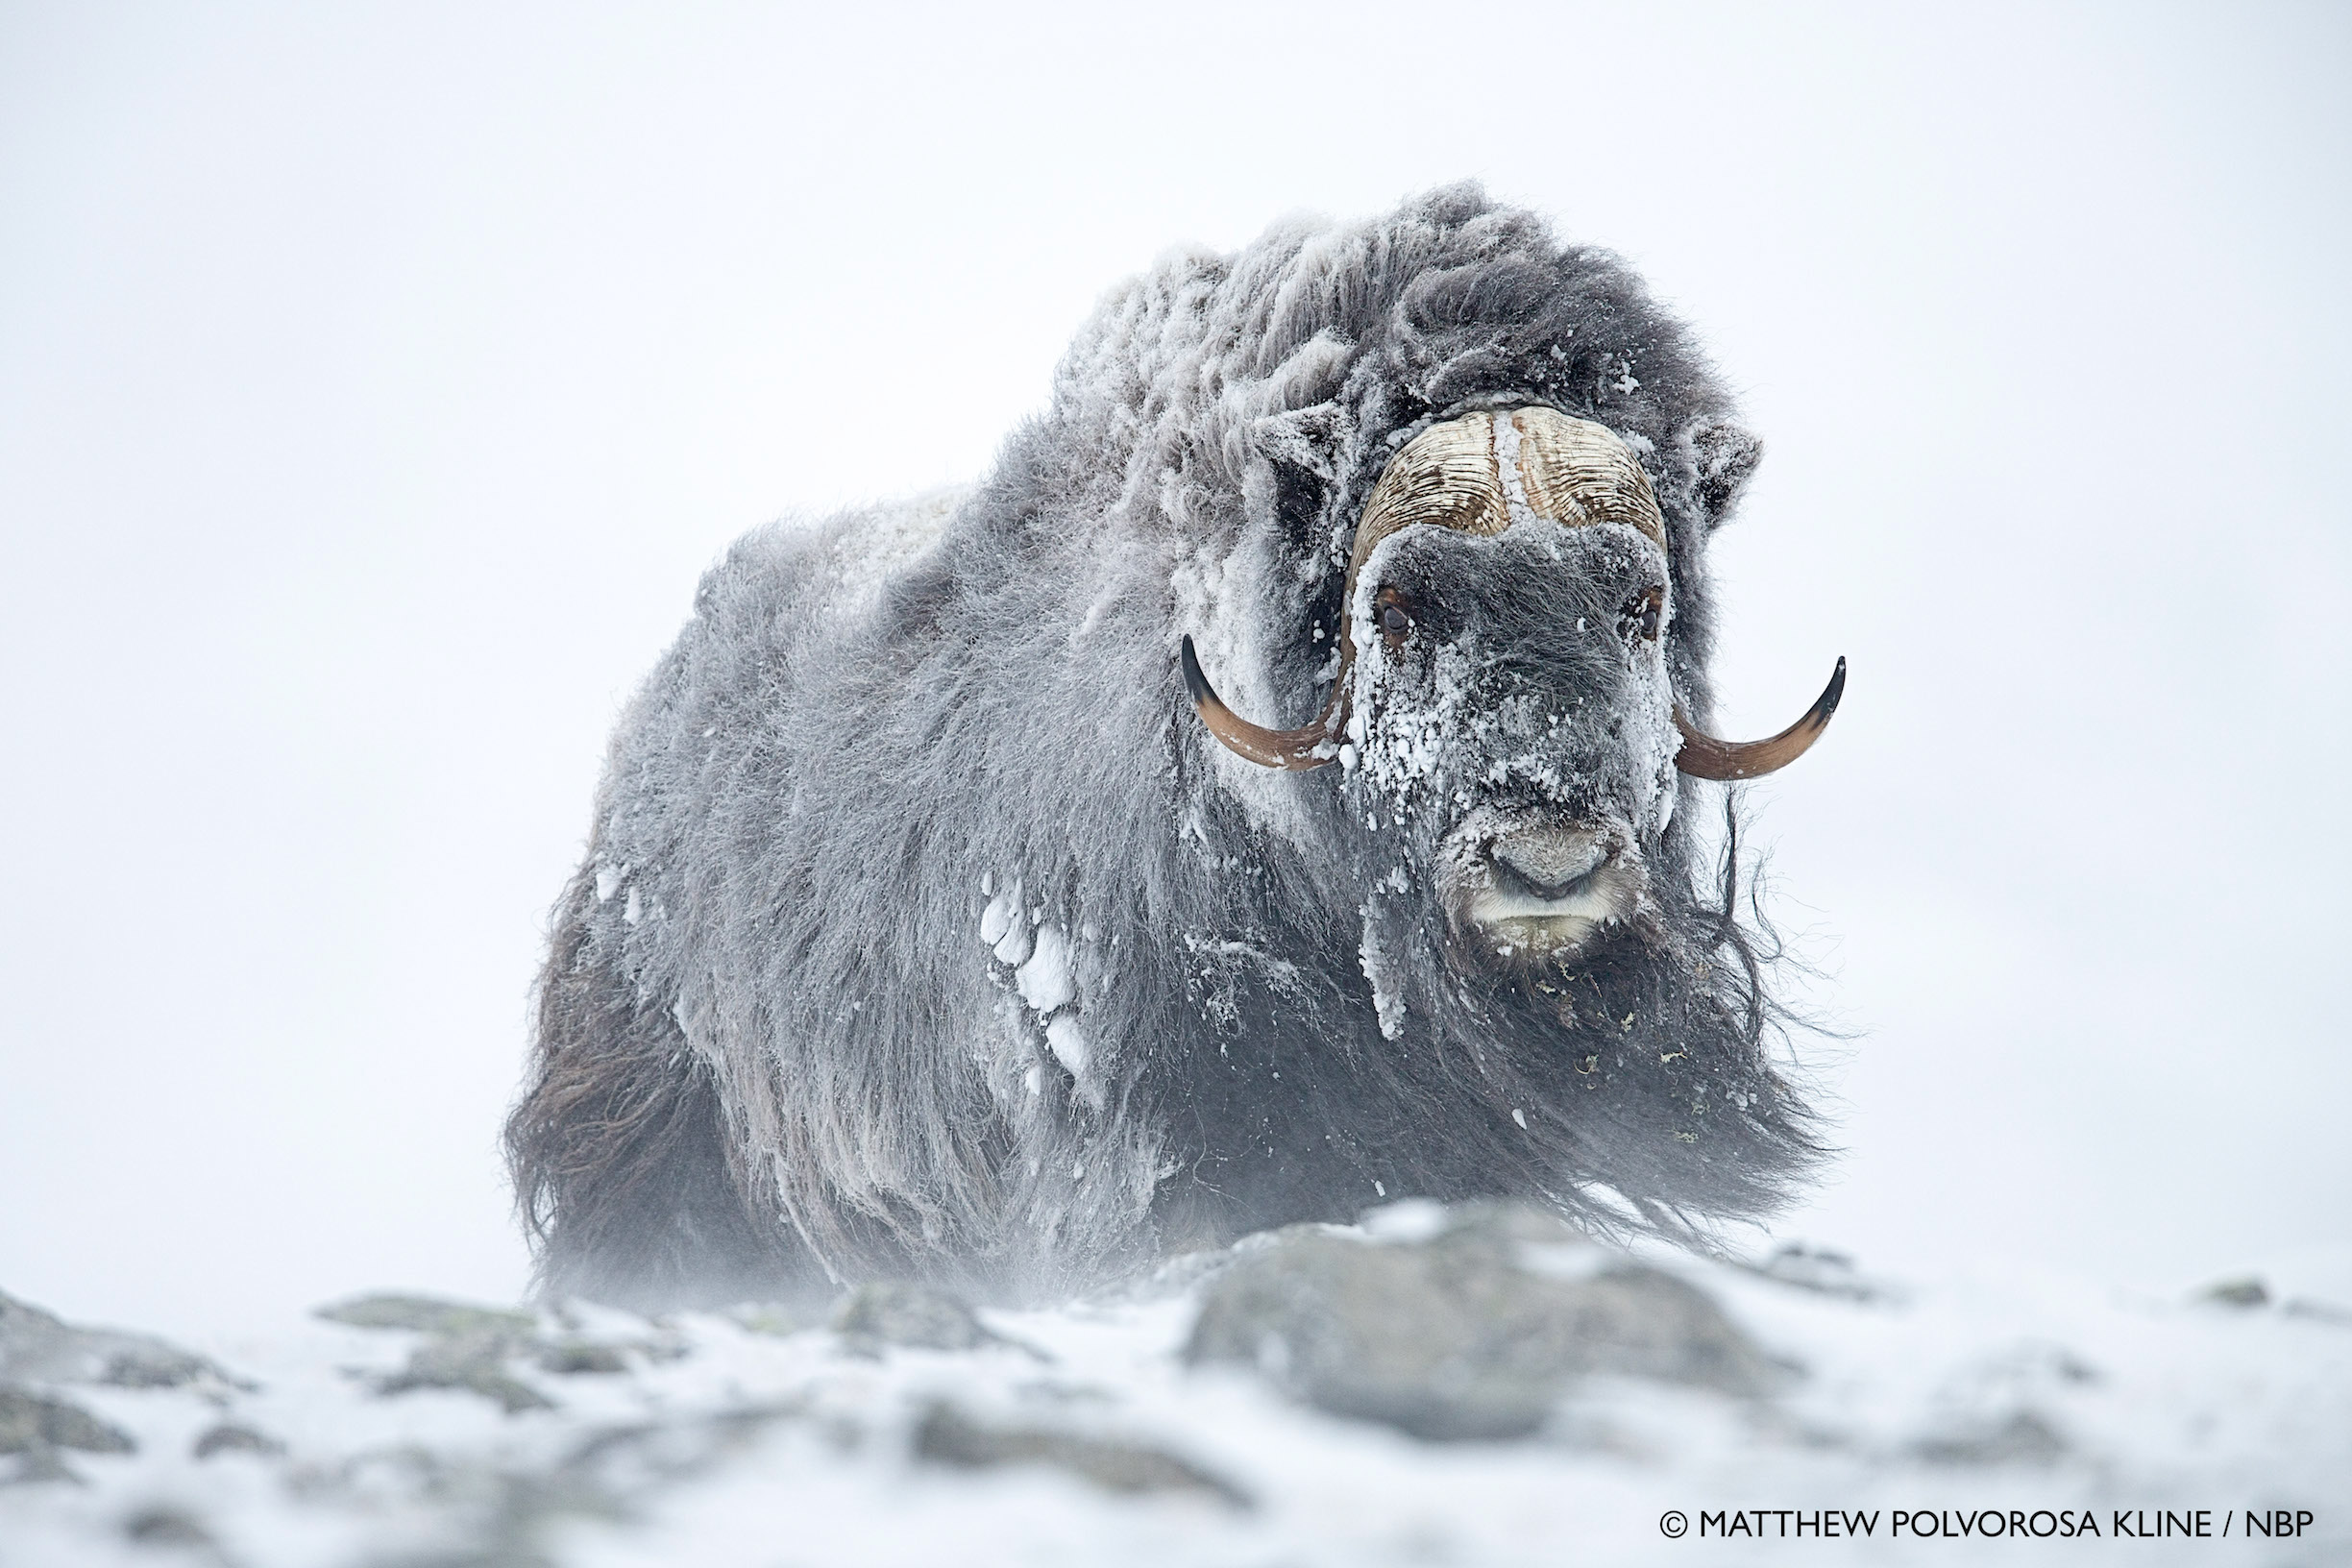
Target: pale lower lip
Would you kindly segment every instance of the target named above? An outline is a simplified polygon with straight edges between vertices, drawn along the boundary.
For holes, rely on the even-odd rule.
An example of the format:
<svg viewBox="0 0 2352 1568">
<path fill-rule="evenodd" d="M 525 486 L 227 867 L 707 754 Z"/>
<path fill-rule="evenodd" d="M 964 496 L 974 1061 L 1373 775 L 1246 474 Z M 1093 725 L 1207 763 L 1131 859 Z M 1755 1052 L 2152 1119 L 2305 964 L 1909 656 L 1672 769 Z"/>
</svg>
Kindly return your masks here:
<svg viewBox="0 0 2352 1568">
<path fill-rule="evenodd" d="M 1507 916 L 1482 919 L 1478 923 L 1485 939 L 1494 943 L 1499 952 L 1507 956 L 1522 950 L 1533 953 L 1555 953 L 1578 950 L 1614 918 L 1609 916 L 1591 917 L 1583 915 L 1556 913 L 1538 917 Z"/>
<path fill-rule="evenodd" d="M 1569 919 L 1597 923 L 1618 914 L 1614 900 L 1600 891 L 1586 891 L 1554 901 L 1528 895 L 1491 892 L 1480 894 L 1472 906 L 1471 917 L 1482 924 L 1518 919 L 1548 921 Z"/>
</svg>

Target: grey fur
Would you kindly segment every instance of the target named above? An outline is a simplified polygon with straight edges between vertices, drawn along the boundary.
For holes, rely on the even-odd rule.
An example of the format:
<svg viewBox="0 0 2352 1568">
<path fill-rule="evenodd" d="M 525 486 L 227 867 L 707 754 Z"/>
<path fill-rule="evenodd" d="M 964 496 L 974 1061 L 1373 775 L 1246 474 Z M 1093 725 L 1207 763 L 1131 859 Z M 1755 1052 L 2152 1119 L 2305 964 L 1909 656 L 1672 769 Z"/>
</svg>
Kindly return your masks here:
<svg viewBox="0 0 2352 1568">
<path fill-rule="evenodd" d="M 1540 403 L 1611 427 L 1640 453 L 1668 522 L 1674 600 L 1660 679 L 1703 722 L 1713 614 L 1704 550 L 1758 456 L 1696 346 L 1622 264 L 1463 184 L 1351 227 L 1284 226 L 1235 256 L 1180 253 L 1109 296 L 1066 356 L 1048 413 L 1017 432 L 976 490 L 747 536 L 701 582 L 693 619 L 624 719 L 599 796 L 589 858 L 558 905 L 531 1083 L 508 1125 L 508 1149 L 549 1288 L 640 1303 L 765 1294 L 867 1276 L 924 1277 L 1004 1299 L 1052 1296 L 1266 1224 L 1349 1216 L 1382 1197 L 1533 1196 L 1594 1227 L 1669 1230 L 1768 1211 L 1815 1154 L 1804 1115 L 1764 1057 L 1772 1002 L 1733 912 L 1735 844 L 1719 869 L 1701 865 L 1688 780 L 1645 806 L 1642 693 L 1607 616 L 1646 565 L 1602 536 L 1397 537 L 1389 565 L 1423 581 L 1462 674 L 1441 692 L 1404 662 L 1364 661 L 1374 723 L 1351 767 L 1276 773 L 1222 751 L 1189 711 L 1175 654 L 1189 632 L 1229 702 L 1261 722 L 1297 723 L 1320 705 L 1355 516 L 1390 453 L 1431 421 L 1479 406 Z M 1641 917 L 1615 939 L 1551 969 L 1468 954 L 1433 894 L 1450 829 L 1471 809 L 1601 813 L 1639 840 L 1651 885 Z M 1477 772 L 1519 697 L 1565 712 L 1492 782 Z M 1383 723 L 1419 702 L 1442 744 L 1434 776 L 1399 772 Z M 1008 964 L 1061 940 L 1068 963 Z"/>
</svg>

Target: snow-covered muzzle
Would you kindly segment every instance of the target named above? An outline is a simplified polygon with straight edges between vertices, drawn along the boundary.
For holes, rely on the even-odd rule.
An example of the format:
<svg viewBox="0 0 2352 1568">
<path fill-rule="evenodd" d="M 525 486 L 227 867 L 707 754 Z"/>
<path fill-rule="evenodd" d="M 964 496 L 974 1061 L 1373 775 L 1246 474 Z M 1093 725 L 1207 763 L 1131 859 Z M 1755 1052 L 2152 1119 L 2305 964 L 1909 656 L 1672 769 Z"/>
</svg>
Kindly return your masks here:
<svg viewBox="0 0 2352 1568">
<path fill-rule="evenodd" d="M 1409 527 L 1384 540 L 1364 563 L 1349 611 L 1358 652 L 1342 762 L 1347 806 L 1361 825 L 1376 888 L 1433 892 L 1442 906 L 1449 966 L 1461 970 L 1555 967 L 1616 936 L 1639 940 L 1657 931 L 1648 867 L 1677 805 L 1678 735 L 1662 649 L 1674 608 L 1665 554 L 1650 537 L 1620 524 L 1564 527 L 1532 517 L 1485 538 L 1433 526 Z"/>
</svg>

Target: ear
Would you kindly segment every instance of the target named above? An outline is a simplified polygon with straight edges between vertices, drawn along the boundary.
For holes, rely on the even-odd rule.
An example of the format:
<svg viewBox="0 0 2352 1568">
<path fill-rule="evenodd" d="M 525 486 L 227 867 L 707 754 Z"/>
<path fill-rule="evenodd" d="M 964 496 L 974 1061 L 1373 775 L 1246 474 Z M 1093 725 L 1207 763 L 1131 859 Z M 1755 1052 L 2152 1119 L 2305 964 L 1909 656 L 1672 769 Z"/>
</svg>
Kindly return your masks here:
<svg viewBox="0 0 2352 1568">
<path fill-rule="evenodd" d="M 1261 416 L 1249 424 L 1250 436 L 1259 453 L 1271 461 L 1326 484 L 1335 479 L 1338 453 L 1353 432 L 1353 421 L 1346 410 L 1335 402 L 1325 402 L 1308 407 Z"/>
<path fill-rule="evenodd" d="M 1706 528 L 1711 531 L 1727 520 L 1740 495 L 1761 460 L 1763 449 L 1760 439 L 1740 426 L 1727 421 L 1703 420 L 1689 428 L 1683 440 L 1692 477 L 1692 493 L 1703 513 Z"/>
<path fill-rule="evenodd" d="M 1345 563 L 1346 541 L 1331 539 L 1323 514 L 1335 483 L 1339 453 L 1354 429 L 1348 411 L 1335 403 L 1323 403 L 1308 408 L 1262 416 L 1251 423 L 1248 432 L 1267 474 L 1267 498 L 1286 547 L 1327 568 Z"/>
</svg>

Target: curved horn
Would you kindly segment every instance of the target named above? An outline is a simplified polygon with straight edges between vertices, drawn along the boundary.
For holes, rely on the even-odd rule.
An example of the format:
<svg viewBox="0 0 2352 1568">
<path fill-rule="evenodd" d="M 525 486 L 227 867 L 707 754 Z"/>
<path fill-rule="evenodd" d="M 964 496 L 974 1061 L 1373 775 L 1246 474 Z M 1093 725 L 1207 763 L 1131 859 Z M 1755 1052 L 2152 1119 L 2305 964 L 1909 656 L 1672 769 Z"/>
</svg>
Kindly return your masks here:
<svg viewBox="0 0 2352 1568">
<path fill-rule="evenodd" d="M 1307 726 L 1288 730 L 1270 730 L 1239 718 L 1216 696 L 1200 665 L 1190 636 L 1181 639 L 1181 664 L 1187 688 L 1205 725 L 1217 740 L 1248 761 L 1289 771 L 1311 770 L 1336 759 L 1337 747 L 1328 744 L 1339 727 L 1339 710 L 1344 700 L 1345 679 L 1335 683 L 1324 712 Z"/>
<path fill-rule="evenodd" d="M 1759 777 L 1783 768 L 1804 753 L 1825 730 L 1841 699 L 1846 678 L 1846 659 L 1841 655 L 1825 690 L 1803 717 L 1780 733 L 1766 740 L 1745 743 L 1725 742 L 1707 735 L 1693 725 L 1678 702 L 1673 715 L 1683 739 L 1675 765 L 1683 773 L 1709 780 L 1731 781 Z"/>
<path fill-rule="evenodd" d="M 1427 522 L 1482 534 L 1500 532 L 1510 522 L 1494 459 L 1494 415 L 1478 412 L 1426 429 L 1391 458 L 1367 500 L 1355 534 L 1342 593 L 1338 633 L 1340 659 L 1323 713 L 1305 727 L 1277 731 L 1259 726 L 1231 712 L 1209 685 L 1188 635 L 1184 640 L 1182 660 L 1187 688 L 1206 727 L 1220 742 L 1245 759 L 1269 767 L 1301 772 L 1336 759 L 1335 740 L 1345 726 L 1351 676 L 1356 658 L 1352 607 L 1360 570 L 1381 540 L 1411 524 Z"/>
</svg>

